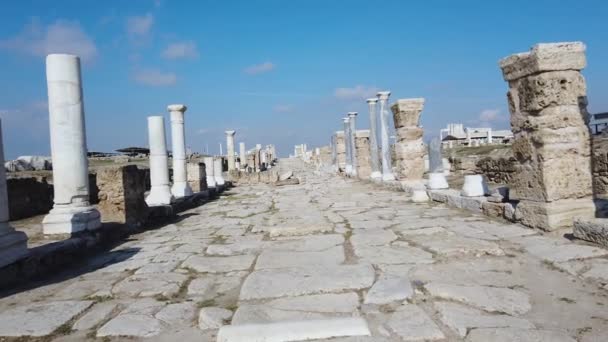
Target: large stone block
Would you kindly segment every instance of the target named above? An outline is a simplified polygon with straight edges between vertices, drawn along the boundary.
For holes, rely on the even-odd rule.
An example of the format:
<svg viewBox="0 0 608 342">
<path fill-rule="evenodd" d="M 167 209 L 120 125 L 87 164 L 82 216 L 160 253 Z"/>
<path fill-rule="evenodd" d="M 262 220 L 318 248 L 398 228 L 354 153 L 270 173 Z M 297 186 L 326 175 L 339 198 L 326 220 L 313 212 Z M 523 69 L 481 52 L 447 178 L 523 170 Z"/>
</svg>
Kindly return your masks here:
<svg viewBox="0 0 608 342">
<path fill-rule="evenodd" d="M 588 131 L 587 124 L 589 119 L 589 115 L 586 109 L 582 108 L 578 105 L 549 107 L 531 115 L 529 113 L 516 111 L 511 113 L 511 121 L 512 131 L 516 134 L 522 132 L 537 131 L 543 129 L 561 129 L 571 127 L 578 127 L 582 130 Z"/>
<path fill-rule="evenodd" d="M 423 98 L 414 98 L 412 99 L 401 99 L 399 100 L 391 106 L 395 128 L 397 129 L 402 127 L 419 126 L 419 122 L 420 114 L 424 107 L 425 99 Z"/>
<path fill-rule="evenodd" d="M 134 228 L 140 226 L 146 222 L 148 214 L 148 207 L 144 199 L 144 195 L 146 188 L 145 170 L 140 170 L 134 165 L 126 165 L 128 166 L 111 167 L 100 169 L 97 174 L 97 186 L 99 190 L 98 196 L 99 200 L 98 208 L 104 221 L 122 223 Z"/>
<path fill-rule="evenodd" d="M 423 128 L 419 127 L 415 127 L 410 126 L 406 127 L 402 127 L 396 130 L 397 142 L 411 141 L 420 140 L 422 139 L 424 132 Z"/>
<path fill-rule="evenodd" d="M 605 247 L 608 247 L 608 219 L 604 218 L 586 219 L 576 218 L 574 221 L 573 235 L 577 238 L 580 239 L 593 242 Z"/>
<path fill-rule="evenodd" d="M 567 70 L 569 71 L 558 71 L 543 73 L 522 78 L 517 85 L 517 89 L 519 100 L 519 108 L 515 107 L 522 112 L 536 112 L 548 107 L 563 106 L 575 106 L 580 104 L 581 102 L 586 103 L 586 86 L 584 78 L 579 71 Z"/>
<path fill-rule="evenodd" d="M 190 186 L 193 192 L 198 192 L 202 191 L 207 190 L 206 174 L 205 167 L 204 163 L 194 162 L 188 162 L 186 168 L 187 166 L 187 179 Z"/>
<path fill-rule="evenodd" d="M 592 218 L 595 213 L 595 203 L 589 198 L 583 198 L 581 199 L 566 199 L 558 201 L 546 203 L 547 202 L 520 201 L 515 208 L 515 218 L 523 224 L 530 227 L 551 231 L 563 228 L 571 228 L 575 217 L 588 218 Z"/>
<path fill-rule="evenodd" d="M 585 52 L 586 48 L 582 42 L 561 42 L 559 43 L 543 43 L 535 45 L 530 52 L 515 54 L 503 59 L 499 63 L 505 80 L 510 81 L 541 72 L 561 70 L 581 70 L 585 68 L 586 64 Z"/>
</svg>

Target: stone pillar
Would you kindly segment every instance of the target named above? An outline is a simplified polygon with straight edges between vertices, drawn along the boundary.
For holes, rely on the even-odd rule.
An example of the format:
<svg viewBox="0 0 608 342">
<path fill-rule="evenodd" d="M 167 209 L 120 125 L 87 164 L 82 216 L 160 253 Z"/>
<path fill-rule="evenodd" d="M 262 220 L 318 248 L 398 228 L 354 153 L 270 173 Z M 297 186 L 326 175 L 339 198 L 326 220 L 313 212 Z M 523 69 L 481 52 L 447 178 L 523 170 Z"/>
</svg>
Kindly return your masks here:
<svg viewBox="0 0 608 342">
<path fill-rule="evenodd" d="M 350 135 L 351 153 L 351 158 L 352 172 L 350 176 L 357 177 L 358 173 L 357 174 L 358 168 L 357 152 L 356 143 L 356 116 L 359 114 L 356 112 L 350 112 L 348 113 L 350 129 L 349 131 Z"/>
<path fill-rule="evenodd" d="M 149 147 L 150 151 L 149 159 L 150 173 L 151 189 L 146 199 L 146 203 L 150 206 L 168 205 L 172 202 L 173 198 L 170 187 L 168 161 L 168 157 L 166 143 L 164 119 L 162 116 L 152 116 L 148 118 Z"/>
<path fill-rule="evenodd" d="M 380 130 L 381 150 L 382 172 L 382 181 L 394 181 L 395 179 L 392 170 L 391 149 L 389 139 L 389 115 L 387 107 L 390 94 L 390 91 L 384 91 L 377 94 L 380 104 Z"/>
<path fill-rule="evenodd" d="M 197 162 L 187 162 L 187 171 L 188 183 L 193 192 L 199 192 L 203 191 L 207 189 L 205 167 L 203 163 Z"/>
<path fill-rule="evenodd" d="M 432 190 L 443 189 L 449 188 L 445 175 L 443 165 L 443 158 L 441 150 L 442 146 L 440 139 L 437 137 L 431 140 L 428 146 L 429 172 L 428 176 L 429 178 L 427 185 L 428 188 Z"/>
<path fill-rule="evenodd" d="M 242 169 L 245 169 L 247 165 L 246 149 L 244 141 L 239 143 L 240 164 Z"/>
<path fill-rule="evenodd" d="M 338 168 L 337 153 L 337 148 L 336 144 L 337 142 L 337 138 L 336 134 L 332 134 L 330 143 L 331 151 L 331 162 L 332 172 L 337 172 Z"/>
<path fill-rule="evenodd" d="M 511 186 L 511 194 L 520 201 L 516 208 L 516 216 L 525 225 L 551 230 L 572 226 L 574 217 L 590 218 L 594 216 L 595 208 L 592 196 L 591 155 L 585 80 L 580 71 L 586 66 L 585 47 L 582 42 L 566 43 L 538 44 L 529 52 L 512 55 L 500 61 L 504 79 L 509 83 L 508 100 L 514 141 L 512 147 L 516 159 L 515 172 Z"/>
<path fill-rule="evenodd" d="M 226 183 L 223 177 L 223 161 L 221 157 L 220 157 L 213 159 L 214 170 L 213 172 L 215 180 L 217 186 L 222 186 Z"/>
<path fill-rule="evenodd" d="M 17 231 L 9 225 L 9 207 L 7 187 L 6 176 L 6 172 L 4 167 L 0 167 L 0 268 L 10 264 L 28 255 L 27 242 L 27 237 L 25 233 Z M 1 121 L 0 123 L 0 161 L 4 166 L 4 155 L 2 134 Z"/>
<path fill-rule="evenodd" d="M 346 117 L 344 119 L 343 117 L 344 129 L 345 154 L 345 174 L 349 177 L 352 173 L 352 168 L 351 147 L 352 149 L 351 140 L 352 136 L 350 132 L 350 118 Z"/>
<path fill-rule="evenodd" d="M 231 171 L 236 169 L 235 164 L 235 151 L 234 138 L 236 131 L 232 130 L 227 130 L 229 131 L 225 131 L 227 140 L 227 151 L 228 167 L 228 171 Z"/>
<path fill-rule="evenodd" d="M 139 170 L 136 165 L 128 165 L 124 166 L 115 166 L 105 167 L 97 171 L 96 182 L 99 191 L 97 195 L 99 200 L 97 207 L 106 221 L 124 224 L 132 229 L 140 227 L 146 222 L 148 215 L 148 207 L 144 199 L 147 181 L 145 176 L 146 170 Z"/>
<path fill-rule="evenodd" d="M 338 172 L 341 170 L 345 170 L 346 162 L 346 151 L 345 136 L 344 131 L 336 131 L 335 133 L 337 161 Z"/>
<path fill-rule="evenodd" d="M 376 180 L 382 179 L 382 175 L 381 171 L 380 164 L 377 134 L 377 118 L 376 111 L 378 99 L 376 98 L 371 98 L 366 101 L 368 104 L 370 116 L 370 135 L 369 139 L 370 143 L 370 155 L 371 173 L 370 178 Z"/>
<path fill-rule="evenodd" d="M 470 147 L 472 146 L 471 133 L 469 129 L 467 127 L 466 132 L 466 142 L 469 148 Z"/>
<path fill-rule="evenodd" d="M 357 130 L 355 136 L 355 147 L 357 158 L 357 176 L 362 179 L 369 179 L 371 175 L 372 171 L 371 167 L 370 144 L 370 130 Z"/>
<path fill-rule="evenodd" d="M 424 162 L 425 149 L 423 141 L 423 130 L 419 125 L 420 114 L 423 109 L 425 101 L 422 97 L 413 99 L 402 99 L 397 101 L 391 108 L 393 116 L 397 140 L 395 145 L 398 175 L 399 180 L 422 180 L 425 169 Z"/>
<path fill-rule="evenodd" d="M 492 130 L 490 127 L 487 132 L 487 144 L 491 144 L 493 143 Z"/>
<path fill-rule="evenodd" d="M 261 170 L 261 149 L 262 145 L 260 144 L 256 144 L 255 149 L 255 158 L 256 162 L 255 164 L 256 172 L 260 172 Z"/>
<path fill-rule="evenodd" d="M 79 57 L 73 55 L 57 54 L 47 55 L 46 61 L 51 149 L 53 166 L 54 204 L 53 208 L 43 221 L 43 234 L 69 234 L 85 230 L 91 230 L 99 228 L 101 224 L 99 212 L 90 205 L 89 198 L 90 194 L 83 97 L 82 89 Z"/>
<path fill-rule="evenodd" d="M 214 169 L 215 169 L 215 165 L 213 157 L 204 157 L 203 162 L 204 160 L 205 167 L 206 179 L 207 187 L 210 188 L 215 188 L 217 185 L 215 178 Z"/>
<path fill-rule="evenodd" d="M 192 195 L 192 190 L 188 184 L 187 179 L 185 138 L 184 119 L 184 114 L 187 108 L 185 105 L 180 104 L 168 105 L 168 110 L 170 113 L 171 122 L 173 173 L 173 185 L 171 188 L 172 194 L 177 198 L 179 198 Z"/>
</svg>

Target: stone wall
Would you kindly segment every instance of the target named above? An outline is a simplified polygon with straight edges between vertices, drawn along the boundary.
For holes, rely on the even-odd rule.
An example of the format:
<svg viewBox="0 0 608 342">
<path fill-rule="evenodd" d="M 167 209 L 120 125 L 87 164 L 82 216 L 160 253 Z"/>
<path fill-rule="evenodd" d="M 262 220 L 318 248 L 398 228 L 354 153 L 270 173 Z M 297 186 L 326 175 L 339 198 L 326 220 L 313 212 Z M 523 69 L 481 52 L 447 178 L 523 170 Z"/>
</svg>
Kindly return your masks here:
<svg viewBox="0 0 608 342">
<path fill-rule="evenodd" d="M 274 168 L 269 170 L 260 172 L 244 172 L 236 170 L 228 172 L 226 176 L 226 179 L 237 185 L 242 185 L 246 184 L 250 185 L 259 184 L 271 184 L 276 183 L 279 179 L 279 175 L 277 170 Z"/>
<path fill-rule="evenodd" d="M 503 184 L 510 184 L 513 180 L 515 173 L 515 164 L 517 161 L 513 158 L 503 158 L 485 157 L 476 162 L 475 174 L 481 174 L 485 175 L 488 181 L 492 183 Z"/>
<path fill-rule="evenodd" d="M 369 179 L 371 175 L 371 161 L 370 138 L 370 130 L 357 130 L 356 133 L 355 142 L 356 146 L 357 166 L 357 177 L 364 179 Z"/>
<path fill-rule="evenodd" d="M 97 207 L 101 214 L 103 221 L 121 223 L 133 228 L 137 228 L 141 226 L 146 222 L 148 214 L 148 208 L 144 199 L 144 194 L 146 190 L 146 180 L 147 170 L 140 170 L 134 165 L 110 167 L 101 169 L 97 171 L 97 182 L 99 203 Z"/>
<path fill-rule="evenodd" d="M 53 186 L 47 181 L 47 177 L 43 176 L 35 177 L 13 178 L 7 179 L 7 187 L 9 202 L 9 212 L 10 220 L 17 220 L 47 213 L 52 209 L 53 203 Z"/>
<path fill-rule="evenodd" d="M 605 132 L 600 135 L 594 136 L 592 140 L 592 160 L 593 182 L 593 189 L 595 197 L 601 199 L 608 199 L 608 132 Z"/>
</svg>

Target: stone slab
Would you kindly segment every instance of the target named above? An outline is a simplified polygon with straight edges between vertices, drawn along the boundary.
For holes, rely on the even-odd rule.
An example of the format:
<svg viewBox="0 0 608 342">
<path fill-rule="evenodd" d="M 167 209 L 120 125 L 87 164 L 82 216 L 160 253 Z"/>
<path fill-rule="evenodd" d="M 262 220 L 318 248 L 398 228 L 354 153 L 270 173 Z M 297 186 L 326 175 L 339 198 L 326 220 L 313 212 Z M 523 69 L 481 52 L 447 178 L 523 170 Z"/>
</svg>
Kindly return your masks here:
<svg viewBox="0 0 608 342">
<path fill-rule="evenodd" d="M 215 273 L 225 273 L 235 271 L 242 271 L 250 269 L 255 259 L 255 255 L 237 255 L 233 256 L 218 257 L 212 256 L 192 256 L 184 261 L 181 266 L 183 268 L 190 268 L 198 272 Z"/>
<path fill-rule="evenodd" d="M 398 308 L 390 317 L 386 325 L 391 330 L 400 337 L 402 341 L 430 341 L 441 340 L 445 338 L 445 336 L 439 328 L 427 314 L 422 309 L 415 305 L 411 304 L 407 304 Z"/>
<path fill-rule="evenodd" d="M 299 252 L 275 251 L 264 251 L 259 255 L 254 269 L 280 268 L 297 267 L 314 267 L 321 264 L 328 265 L 338 265 L 344 262 L 345 257 L 343 247 L 339 246 L 329 248 L 325 251 Z"/>
<path fill-rule="evenodd" d="M 574 223 L 573 234 L 576 238 L 596 243 L 604 247 L 608 247 L 608 219 L 603 218 L 589 219 L 575 218 Z"/>
<path fill-rule="evenodd" d="M 486 328 L 484 329 L 473 329 L 469 334 L 466 339 L 467 342 L 486 342 L 490 341 L 495 342 L 511 342 L 515 341 L 536 342 L 575 342 L 575 339 L 563 332 L 557 331 L 511 328 L 502 328 L 496 329 Z"/>
<path fill-rule="evenodd" d="M 398 301 L 403 301 L 412 298 L 414 294 L 414 291 L 409 280 L 405 277 L 385 276 L 376 281 L 365 297 L 364 302 L 366 304 L 374 304 L 383 305 Z"/>
</svg>

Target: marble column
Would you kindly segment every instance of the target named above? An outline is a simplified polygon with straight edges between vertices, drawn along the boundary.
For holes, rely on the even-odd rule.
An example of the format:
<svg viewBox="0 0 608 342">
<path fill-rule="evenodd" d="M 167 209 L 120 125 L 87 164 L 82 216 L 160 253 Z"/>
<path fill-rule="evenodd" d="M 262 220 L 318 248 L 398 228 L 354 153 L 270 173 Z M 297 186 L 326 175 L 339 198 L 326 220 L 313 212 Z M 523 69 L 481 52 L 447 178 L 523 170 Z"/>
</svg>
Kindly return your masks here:
<svg viewBox="0 0 608 342">
<path fill-rule="evenodd" d="M 215 180 L 217 186 L 222 186 L 226 183 L 223 177 L 223 161 L 221 157 L 217 157 L 219 158 L 215 158 L 213 162 L 214 168 L 213 172 Z"/>
<path fill-rule="evenodd" d="M 392 171 L 391 149 L 389 139 L 389 123 L 388 100 L 390 95 L 390 91 L 385 91 L 381 92 L 378 92 L 377 96 L 380 104 L 380 130 L 381 150 L 382 172 L 382 181 L 394 181 L 395 177 Z"/>
<path fill-rule="evenodd" d="M 369 108 L 370 120 L 370 158 L 371 170 L 372 172 L 370 178 L 374 180 L 382 180 L 382 175 L 380 165 L 379 153 L 377 135 L 377 116 L 376 111 L 378 99 L 376 98 L 371 98 L 366 100 Z"/>
<path fill-rule="evenodd" d="M 260 172 L 261 170 L 261 150 L 262 146 L 261 144 L 257 144 L 255 145 L 256 161 L 256 172 Z"/>
<path fill-rule="evenodd" d="M 205 165 L 206 177 L 207 184 L 208 188 L 215 188 L 217 185 L 215 178 L 215 173 L 214 175 L 215 167 L 214 158 L 212 157 L 204 157 L 203 160 Z"/>
<path fill-rule="evenodd" d="M 242 169 L 245 169 L 247 165 L 246 149 L 245 144 L 244 142 L 240 142 L 239 145 L 240 163 Z"/>
<path fill-rule="evenodd" d="M 0 268 L 10 264 L 28 255 L 27 242 L 27 237 L 25 233 L 16 230 L 9 225 L 9 205 L 6 178 L 6 172 L 4 167 L 0 167 Z M 4 156 L 1 121 L 0 124 L 0 161 L 4 166 Z"/>
<path fill-rule="evenodd" d="M 352 149 L 351 141 L 352 137 L 350 133 L 350 118 L 348 117 L 344 117 L 346 118 L 343 118 L 345 138 L 346 157 L 345 174 L 349 177 L 352 173 L 352 168 L 351 147 Z"/>
<path fill-rule="evenodd" d="M 236 131 L 234 130 L 228 130 L 226 131 L 225 131 L 227 142 L 227 153 L 228 167 L 228 171 L 231 171 L 236 169 L 235 164 L 235 149 L 234 138 Z"/>
<path fill-rule="evenodd" d="M 172 140 L 173 170 L 173 185 L 171 189 L 172 194 L 177 198 L 189 196 L 193 194 L 192 190 L 187 181 L 186 156 L 185 139 L 184 118 L 184 114 L 187 108 L 185 105 L 179 104 L 168 105 L 168 111 L 170 112 Z"/>
<path fill-rule="evenodd" d="M 509 190 L 519 202 L 516 208 L 516 215 L 524 225 L 549 230 L 572 227 L 574 217 L 593 218 L 596 212 L 593 197 L 590 129 L 587 123 L 589 116 L 587 111 L 586 80 L 580 71 L 586 67 L 585 45 L 580 42 L 537 44 L 530 52 L 514 54 L 500 61 L 503 76 L 509 86 L 507 97 L 511 116 L 510 121 L 514 137 L 512 147 L 514 157 L 517 161 L 514 165 L 515 172 Z"/>
<path fill-rule="evenodd" d="M 487 132 L 487 144 L 492 144 L 493 142 L 492 130 L 490 127 Z"/>
<path fill-rule="evenodd" d="M 148 119 L 148 136 L 150 153 L 149 157 L 150 173 L 151 189 L 146 199 L 146 203 L 150 206 L 168 205 L 172 202 L 173 198 L 170 187 L 168 160 L 167 148 L 165 132 L 164 118 L 161 116 L 150 116 Z"/>
<path fill-rule="evenodd" d="M 335 139 L 337 159 L 337 167 L 336 172 L 340 172 L 341 170 L 345 170 L 346 164 L 346 150 L 345 135 L 344 131 L 336 131 L 335 134 Z"/>
<path fill-rule="evenodd" d="M 69 234 L 86 230 L 94 230 L 101 226 L 100 213 L 90 205 L 89 198 L 90 194 L 83 96 L 81 80 L 80 60 L 78 56 L 62 54 L 51 54 L 46 57 L 46 74 L 47 78 L 51 151 L 53 166 L 54 200 L 53 208 L 43 221 L 43 234 Z"/>
<path fill-rule="evenodd" d="M 359 114 L 356 112 L 348 112 L 349 121 L 351 138 L 351 158 L 352 172 L 350 176 L 357 177 L 358 173 L 358 162 L 357 158 L 356 137 L 356 116 Z"/>
</svg>

